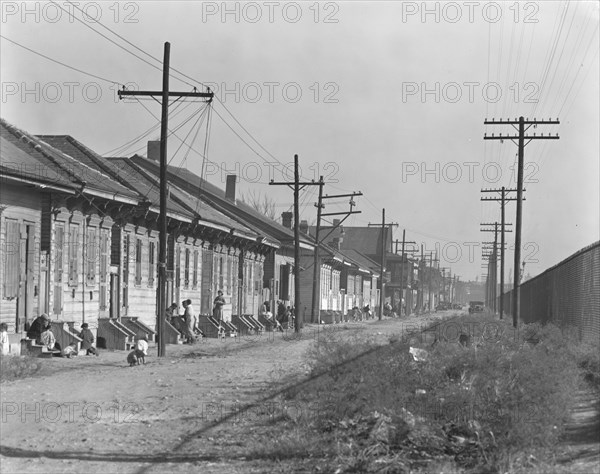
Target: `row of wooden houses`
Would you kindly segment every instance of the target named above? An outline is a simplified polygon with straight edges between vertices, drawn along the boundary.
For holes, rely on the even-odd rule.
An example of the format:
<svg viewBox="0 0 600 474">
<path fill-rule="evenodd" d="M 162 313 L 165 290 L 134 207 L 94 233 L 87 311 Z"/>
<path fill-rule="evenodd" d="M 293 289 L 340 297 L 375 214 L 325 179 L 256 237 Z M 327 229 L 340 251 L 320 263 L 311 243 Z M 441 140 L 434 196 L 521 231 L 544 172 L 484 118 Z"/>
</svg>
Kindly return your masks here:
<svg viewBox="0 0 600 474">
<path fill-rule="evenodd" d="M 155 330 L 158 309 L 156 302 L 158 246 L 159 186 L 158 148 L 155 142 L 148 142 L 148 156 L 102 157 L 69 135 L 32 135 L 2 120 L 0 124 L 0 262 L 0 321 L 8 324 L 11 336 L 15 341 L 22 337 L 28 324 L 43 312 L 61 324 L 68 336 L 86 321 L 91 329 L 118 327 L 124 319 L 135 320 L 149 331 Z M 227 319 L 237 315 L 256 315 L 263 300 L 294 306 L 294 254 L 293 213 L 283 213 L 281 223 L 270 219 L 236 197 L 237 176 L 228 176 L 225 191 L 187 170 L 169 166 L 167 293 L 170 301 L 192 300 L 198 314 L 210 314 L 217 291 L 222 290 L 227 302 L 225 309 Z M 301 224 L 301 308 L 296 308 L 306 321 L 332 321 L 356 306 L 378 307 L 380 274 L 378 260 L 356 248 L 345 248 L 333 239 L 320 249 L 318 277 L 319 298 L 317 315 L 311 312 L 315 243 L 307 223 Z M 375 241 L 380 240 L 380 229 L 373 229 Z"/>
</svg>

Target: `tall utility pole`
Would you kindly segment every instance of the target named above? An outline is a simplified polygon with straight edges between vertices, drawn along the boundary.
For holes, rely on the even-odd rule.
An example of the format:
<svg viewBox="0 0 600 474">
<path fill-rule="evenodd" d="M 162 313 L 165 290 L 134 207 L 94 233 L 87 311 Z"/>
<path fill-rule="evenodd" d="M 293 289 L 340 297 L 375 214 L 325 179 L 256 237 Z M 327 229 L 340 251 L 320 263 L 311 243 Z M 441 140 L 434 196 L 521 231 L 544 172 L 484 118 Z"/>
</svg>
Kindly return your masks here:
<svg viewBox="0 0 600 474">
<path fill-rule="evenodd" d="M 504 292 L 505 270 L 505 232 L 513 232 L 510 230 L 506 230 L 505 227 L 513 224 L 507 224 L 505 220 L 505 206 L 507 201 L 516 201 L 517 197 L 508 197 L 507 194 L 512 192 L 516 192 L 516 189 L 508 189 L 503 186 L 501 189 L 482 189 L 481 192 L 484 193 L 499 192 L 501 197 L 490 197 L 492 198 L 482 197 L 480 201 L 500 201 L 501 205 L 501 218 L 500 231 L 501 239 L 500 250 L 501 256 L 500 260 L 501 264 L 500 277 L 500 290 L 499 313 L 500 319 L 503 319 L 504 309 Z M 527 199 L 524 197 L 523 201 Z"/>
<path fill-rule="evenodd" d="M 379 320 L 382 320 L 383 314 L 383 310 L 385 295 L 385 277 L 384 273 L 386 256 L 385 239 L 386 234 L 385 231 L 386 226 L 398 226 L 398 223 L 385 223 L 385 209 L 382 209 L 381 237 L 381 263 L 380 267 L 381 277 L 380 285 L 381 291 L 380 290 L 379 313 Z M 379 224 L 373 224 L 369 223 L 368 226 L 379 226 Z"/>
<path fill-rule="evenodd" d="M 423 244 L 421 244 L 421 258 L 419 262 L 420 295 L 418 293 L 418 313 L 422 312 L 424 305 L 424 289 L 425 267 L 425 262 L 423 250 Z"/>
<path fill-rule="evenodd" d="M 428 281 L 429 285 L 428 306 L 429 312 L 431 312 L 432 306 L 432 287 L 433 269 L 432 256 L 432 252 L 430 252 L 429 257 L 430 264 L 429 267 L 429 277 Z"/>
<path fill-rule="evenodd" d="M 300 298 L 300 256 L 299 207 L 299 194 L 300 190 L 307 186 L 319 185 L 322 183 L 313 181 L 309 182 L 300 182 L 299 174 L 298 154 L 294 155 L 294 182 L 278 182 L 270 181 L 269 185 L 283 185 L 292 188 L 294 193 L 294 273 L 295 299 L 294 303 L 295 309 L 295 332 L 299 333 L 303 324 L 303 317 Z"/>
<path fill-rule="evenodd" d="M 518 166 L 517 189 L 517 202 L 514 261 L 514 273 L 513 306 L 512 310 L 513 316 L 513 325 L 516 329 L 520 316 L 520 282 L 519 277 L 521 253 L 522 206 L 524 158 L 524 149 L 527 144 L 536 139 L 559 139 L 558 133 L 554 136 L 549 135 L 545 135 L 536 136 L 536 134 L 525 136 L 525 132 L 533 125 L 535 129 L 539 125 L 556 125 L 560 123 L 559 120 L 525 120 L 522 115 L 518 120 L 497 121 L 493 120 L 489 121 L 486 118 L 484 125 L 510 125 L 518 131 L 518 135 L 508 135 L 490 136 L 484 135 L 484 140 L 510 140 L 518 146 Z"/>
<path fill-rule="evenodd" d="M 413 241 L 407 243 L 405 239 L 407 230 L 403 229 L 402 245 L 401 259 L 400 270 L 400 307 L 399 316 L 403 315 L 402 314 L 402 302 L 404 298 L 404 292 L 403 271 L 404 267 L 405 249 L 405 244 L 408 243 L 417 244 Z M 405 311 L 408 316 L 408 309 L 406 306 Z"/>
<path fill-rule="evenodd" d="M 317 217 L 317 222 L 315 240 L 316 244 L 313 274 L 313 282 L 312 303 L 311 307 L 312 311 L 311 317 L 311 321 L 319 323 L 320 321 L 318 317 L 319 313 L 318 285 L 319 281 L 319 251 L 321 243 L 325 241 L 350 215 L 360 213 L 363 211 L 352 211 L 353 207 L 356 205 L 353 198 L 358 196 L 362 196 L 362 192 L 354 192 L 349 194 L 333 195 L 322 195 L 323 185 L 324 185 L 323 178 L 321 175 L 319 183 L 319 201 L 314 205 L 318 208 Z M 350 211 L 346 212 L 328 213 L 323 214 L 321 210 L 326 206 L 322 203 L 323 199 L 330 199 L 343 198 L 350 197 Z M 344 215 L 344 218 L 339 221 L 324 238 L 320 239 L 320 226 L 321 218 L 325 216 L 337 216 Z"/>
<path fill-rule="evenodd" d="M 497 302 L 497 257 L 498 253 L 497 249 L 498 245 L 498 228 L 501 223 L 496 222 L 492 223 L 481 223 L 482 226 L 494 226 L 494 229 L 484 228 L 479 230 L 483 232 L 494 232 L 494 242 L 484 242 L 484 244 L 491 245 L 493 247 L 483 247 L 482 250 L 491 252 L 487 255 L 485 254 L 482 256 L 490 256 L 489 265 L 490 273 L 488 278 L 489 282 L 490 295 L 489 296 L 490 307 L 495 313 L 497 309 L 496 300 Z"/>
<path fill-rule="evenodd" d="M 382 250 L 380 271 L 381 275 L 381 279 L 380 284 L 381 289 L 379 305 L 379 320 L 382 320 L 383 316 L 383 303 L 385 295 L 385 278 L 384 274 L 385 266 L 385 257 L 386 253 L 385 242 L 385 208 L 383 208 L 382 211 L 381 241 L 381 248 Z"/>
<path fill-rule="evenodd" d="M 157 327 L 158 339 L 158 357 L 164 357 L 166 352 L 165 333 L 165 312 L 167 303 L 166 286 L 167 242 L 167 152 L 168 116 L 169 97 L 175 97 L 180 98 L 184 97 L 207 98 L 210 103 L 214 95 L 210 90 L 206 93 L 198 92 L 169 92 L 170 43 L 165 41 L 164 48 L 162 91 L 134 91 L 122 90 L 118 91 L 119 98 L 126 96 L 134 96 L 161 97 L 161 105 L 162 109 L 161 120 L 160 161 L 160 204 L 159 227 L 158 289 Z"/>
<path fill-rule="evenodd" d="M 319 242 L 320 233 L 321 215 L 322 209 L 324 206 L 322 202 L 323 187 L 324 185 L 323 176 L 320 176 L 319 185 L 319 192 L 318 201 L 315 205 L 317 208 L 317 218 L 315 236 L 315 244 L 313 270 L 313 285 L 311 311 L 311 323 L 315 322 L 320 323 L 319 312 L 318 297 L 317 297 L 319 278 L 319 271 L 320 267 L 319 262 L 319 251 L 320 247 Z"/>
</svg>

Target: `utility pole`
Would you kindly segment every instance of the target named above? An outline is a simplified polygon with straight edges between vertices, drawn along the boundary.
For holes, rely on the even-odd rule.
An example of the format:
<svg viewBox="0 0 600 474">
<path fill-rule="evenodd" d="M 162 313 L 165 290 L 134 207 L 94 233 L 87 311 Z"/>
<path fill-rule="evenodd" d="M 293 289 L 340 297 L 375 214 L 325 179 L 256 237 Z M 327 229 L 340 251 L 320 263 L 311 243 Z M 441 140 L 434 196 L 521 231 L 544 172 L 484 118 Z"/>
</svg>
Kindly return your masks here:
<svg viewBox="0 0 600 474">
<path fill-rule="evenodd" d="M 407 230 L 403 229 L 402 245 L 401 259 L 400 270 L 400 307 L 399 316 L 403 315 L 402 314 L 402 302 L 404 299 L 404 284 L 403 279 L 404 275 L 403 274 L 405 254 L 405 244 L 408 243 L 417 244 L 413 241 L 407 243 L 405 239 Z M 405 313 L 407 313 L 407 306 L 405 309 Z"/>
<path fill-rule="evenodd" d="M 520 287 L 519 274 L 521 254 L 522 207 L 523 193 L 524 147 L 533 140 L 540 139 L 559 139 L 558 133 L 554 136 L 541 134 L 539 137 L 534 132 L 533 136 L 526 136 L 525 133 L 531 126 L 537 127 L 537 125 L 556 125 L 560 123 L 559 120 L 528 120 L 522 116 L 517 120 L 496 121 L 494 120 L 488 121 L 487 118 L 484 122 L 485 125 L 510 125 L 518 131 L 518 135 L 510 135 L 488 136 L 484 133 L 484 140 L 500 140 L 509 139 L 518 146 L 518 165 L 516 227 L 515 238 L 514 273 L 513 306 L 512 310 L 513 316 L 513 327 L 517 327 L 520 316 Z"/>
<path fill-rule="evenodd" d="M 433 271 L 432 256 L 432 252 L 430 252 L 429 257 L 430 262 L 429 271 L 429 289 L 428 302 L 428 306 L 429 312 L 431 312 L 432 302 L 432 285 Z"/>
<path fill-rule="evenodd" d="M 489 302 L 491 302 L 490 307 L 495 313 L 497 309 L 496 301 L 497 301 L 497 259 L 498 251 L 497 253 L 498 239 L 498 228 L 500 224 L 497 222 L 492 223 L 481 223 L 482 226 L 494 226 L 494 230 L 484 228 L 479 230 L 483 232 L 494 232 L 494 242 L 484 242 L 484 244 L 492 245 L 492 247 L 483 247 L 482 250 L 491 252 L 488 254 L 484 254 L 483 257 L 490 256 L 490 263 L 488 281 L 489 279 Z"/>
<path fill-rule="evenodd" d="M 381 287 L 380 295 L 379 310 L 380 308 L 379 320 L 382 320 L 383 312 L 383 308 L 385 296 L 385 277 L 384 273 L 386 256 L 385 239 L 385 230 L 386 226 L 398 226 L 398 223 L 385 223 L 385 209 L 382 209 L 382 223 L 380 224 L 381 228 L 381 263 L 380 268 L 381 272 L 381 276 L 380 289 Z M 368 227 L 375 226 L 379 226 L 379 224 L 374 224 L 368 223 Z"/>
<path fill-rule="evenodd" d="M 180 98 L 184 97 L 205 98 L 211 103 L 214 95 L 209 89 L 207 93 L 196 92 L 195 87 L 193 92 L 169 92 L 170 42 L 164 42 L 163 78 L 161 91 L 129 91 L 125 89 L 118 91 L 119 98 L 126 96 L 134 96 L 161 97 L 161 106 L 162 110 L 161 117 L 160 162 L 160 204 L 159 227 L 158 289 L 157 327 L 158 339 L 158 357 L 164 357 L 166 352 L 165 333 L 165 312 L 167 303 L 166 286 L 167 242 L 167 151 L 168 117 L 169 97 L 175 97 Z"/>
<path fill-rule="evenodd" d="M 354 192 L 349 194 L 333 195 L 322 195 L 323 185 L 323 176 L 321 176 L 319 183 L 319 202 L 314 205 L 318 208 L 317 217 L 317 222 L 315 239 L 316 243 L 313 276 L 312 308 L 311 321 L 320 323 L 319 312 L 318 284 L 319 282 L 319 251 L 321 243 L 325 241 L 350 215 L 360 213 L 363 211 L 352 211 L 353 207 L 356 205 L 353 198 L 357 196 L 362 196 L 362 192 Z M 321 210 L 326 207 L 323 203 L 323 199 L 328 199 L 343 198 L 350 197 L 350 211 L 346 212 L 330 213 L 323 214 Z M 336 225 L 332 229 L 323 239 L 320 239 L 320 226 L 321 218 L 325 216 L 336 216 L 342 215 L 346 216 Z"/>
<path fill-rule="evenodd" d="M 301 311 L 300 290 L 300 256 L 299 207 L 299 194 L 300 190 L 307 186 L 321 185 L 321 183 L 313 181 L 309 182 L 300 182 L 299 173 L 298 154 L 294 155 L 294 180 L 292 183 L 288 182 L 278 182 L 270 181 L 269 185 L 283 185 L 292 188 L 294 193 L 294 267 L 295 299 L 294 303 L 295 309 L 295 332 L 299 333 L 303 324 L 303 315 Z"/>
<path fill-rule="evenodd" d="M 313 262 L 313 285 L 311 311 L 311 322 L 314 323 L 315 321 L 320 324 L 320 317 L 317 293 L 318 292 L 319 272 L 320 267 L 319 262 L 319 252 L 320 246 L 319 239 L 320 235 L 321 211 L 324 206 L 322 202 L 322 196 L 324 183 L 323 180 L 323 176 L 320 176 L 319 185 L 319 190 L 318 203 L 314 205 L 317 207 L 317 217 L 315 237 L 314 264 Z"/>
<path fill-rule="evenodd" d="M 385 242 L 385 207 L 382 210 L 382 216 L 381 239 L 381 253 L 382 251 L 381 260 L 381 280 L 380 284 L 381 290 L 379 305 L 379 320 L 382 320 L 383 316 L 383 303 L 385 295 L 385 279 L 384 275 L 385 265 L 385 257 L 386 253 Z"/>
<path fill-rule="evenodd" d="M 506 224 L 505 219 L 505 206 L 507 201 L 516 201 L 518 198 L 506 196 L 508 193 L 518 191 L 515 189 L 506 189 L 504 186 L 500 189 L 482 189 L 481 193 L 500 192 L 500 197 L 481 198 L 482 201 L 500 201 L 501 205 L 501 259 L 500 296 L 499 307 L 500 319 L 503 319 L 504 309 L 504 288 L 505 266 L 505 232 L 513 232 L 510 230 L 506 230 L 505 226 L 513 224 Z M 527 199 L 524 197 L 523 201 Z"/>
<path fill-rule="evenodd" d="M 425 267 L 425 263 L 423 249 L 423 244 L 421 244 L 421 258 L 419 262 L 420 289 L 420 293 L 417 298 L 419 306 L 418 311 L 420 313 L 422 312 L 424 305 L 424 289 Z"/>
</svg>

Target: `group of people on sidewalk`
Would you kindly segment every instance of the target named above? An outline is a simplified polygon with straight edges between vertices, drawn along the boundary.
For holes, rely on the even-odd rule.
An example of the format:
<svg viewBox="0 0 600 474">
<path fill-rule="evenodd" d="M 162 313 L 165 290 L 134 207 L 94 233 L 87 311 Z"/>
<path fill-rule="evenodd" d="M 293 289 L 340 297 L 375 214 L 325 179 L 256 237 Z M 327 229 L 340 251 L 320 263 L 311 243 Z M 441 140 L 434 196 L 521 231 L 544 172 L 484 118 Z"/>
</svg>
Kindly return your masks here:
<svg viewBox="0 0 600 474">
<path fill-rule="evenodd" d="M 57 343 L 56 338 L 52 330 L 51 320 L 45 312 L 39 316 L 30 324 L 26 325 L 26 333 L 27 339 L 34 341 L 35 344 L 43 346 L 47 350 L 51 352 L 59 352 L 64 357 L 70 358 L 78 355 L 78 342 L 74 340 L 70 342 L 67 346 L 63 348 Z M 81 340 L 81 350 L 85 350 L 87 355 L 99 355 L 95 345 L 95 338 L 87 323 L 81 324 L 81 331 L 73 333 Z M 10 344 L 8 336 L 8 328 L 5 322 L 0 325 L 0 355 L 10 355 Z"/>
<path fill-rule="evenodd" d="M 182 315 L 178 315 L 178 305 L 174 302 L 166 309 L 165 314 L 166 320 L 176 328 L 184 337 L 184 343 L 192 344 L 205 335 L 198 324 L 198 319 L 193 308 L 191 299 L 187 299 L 182 302 L 184 311 Z M 219 333 L 224 332 L 223 321 L 224 312 L 223 308 L 226 303 L 222 290 L 219 290 L 217 296 L 213 302 L 213 317 L 219 324 Z"/>
<path fill-rule="evenodd" d="M 283 332 L 285 324 L 288 328 L 288 329 L 293 327 L 295 319 L 295 312 L 294 307 L 288 306 L 286 307 L 282 301 L 277 301 L 277 314 L 274 316 L 270 309 L 270 302 L 264 301 L 259 310 L 259 316 L 263 317 L 272 325 L 273 329 Z"/>
</svg>

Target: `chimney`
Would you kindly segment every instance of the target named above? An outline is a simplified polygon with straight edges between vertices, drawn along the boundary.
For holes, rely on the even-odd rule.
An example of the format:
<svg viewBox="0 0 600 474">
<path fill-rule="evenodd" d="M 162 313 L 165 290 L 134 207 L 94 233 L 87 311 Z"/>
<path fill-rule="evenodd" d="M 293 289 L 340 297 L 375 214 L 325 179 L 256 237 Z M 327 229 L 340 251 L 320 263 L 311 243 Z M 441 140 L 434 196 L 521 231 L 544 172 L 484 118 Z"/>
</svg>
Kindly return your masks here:
<svg viewBox="0 0 600 474">
<path fill-rule="evenodd" d="M 236 199 L 236 188 L 237 176 L 235 175 L 227 175 L 226 180 L 226 186 L 225 195 L 226 199 L 234 203 L 235 203 Z"/>
<path fill-rule="evenodd" d="M 158 162 L 160 161 L 160 141 L 148 141 L 147 146 L 147 158 L 150 160 Z"/>
<path fill-rule="evenodd" d="M 282 220 L 282 225 L 287 228 L 291 229 L 292 227 L 293 212 L 284 212 L 281 214 Z"/>
<path fill-rule="evenodd" d="M 331 245 L 334 249 L 339 251 L 340 249 L 340 239 L 336 237 L 332 239 Z"/>
<path fill-rule="evenodd" d="M 340 223 L 340 219 L 333 219 L 333 227 L 335 227 L 339 225 Z"/>
<path fill-rule="evenodd" d="M 306 234 L 304 235 L 309 235 L 309 228 L 307 220 L 301 220 L 299 227 L 300 232 Z"/>
</svg>

